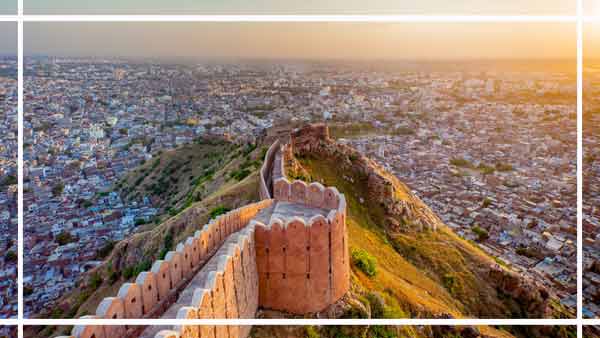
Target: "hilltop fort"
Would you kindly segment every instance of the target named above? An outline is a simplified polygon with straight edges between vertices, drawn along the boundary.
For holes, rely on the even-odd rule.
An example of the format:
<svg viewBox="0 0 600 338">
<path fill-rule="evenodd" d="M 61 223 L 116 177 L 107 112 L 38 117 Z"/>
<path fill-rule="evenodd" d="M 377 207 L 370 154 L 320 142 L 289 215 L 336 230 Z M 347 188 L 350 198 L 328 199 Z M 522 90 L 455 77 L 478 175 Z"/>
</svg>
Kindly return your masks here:
<svg viewBox="0 0 600 338">
<path fill-rule="evenodd" d="M 97 307 L 96 315 L 85 317 L 111 319 L 134 318 L 254 318 L 259 307 L 300 315 L 322 311 L 343 297 L 349 291 L 350 279 L 345 197 L 334 187 L 325 187 L 317 182 L 308 183 L 298 180 L 290 181 L 286 178 L 282 149 L 293 151 L 296 145 L 306 148 L 305 139 L 298 133 L 292 135 L 292 142 L 283 146 L 276 140 L 268 150 L 260 172 L 260 202 L 247 205 L 219 216 L 203 226 L 199 225 L 195 234 L 176 246 L 176 250 L 167 253 L 165 259 L 154 262 L 150 271 L 141 272 L 133 282 L 122 284 L 116 296 L 104 298 Z M 131 337 L 169 337 L 173 334 L 151 327 L 140 333 L 136 328 L 129 330 L 124 327 L 76 326 L 71 333 L 76 338 Z M 182 337 L 245 337 L 249 334 L 249 327 L 183 327 Z M 195 224 L 195 211 L 191 208 L 183 217 L 183 222 Z"/>
<path fill-rule="evenodd" d="M 277 136 L 269 145 L 258 174 L 258 202 L 247 204 L 205 222 L 200 221 L 202 211 L 194 205 L 166 222 L 179 228 L 193 228 L 193 233 L 131 281 L 118 286 L 118 292 L 100 301 L 92 318 L 197 318 L 202 319 L 255 318 L 261 310 L 271 310 L 292 316 L 329 315 L 331 309 L 341 304 L 354 306 L 359 317 L 400 316 L 439 318 L 477 316 L 544 318 L 549 315 L 550 296 L 545 289 L 502 266 L 471 244 L 459 238 L 405 185 L 374 162 L 357 151 L 330 138 L 327 125 L 314 124 Z M 70 337 L 80 338 L 141 337 L 145 338 L 190 337 L 248 337 L 251 328 L 242 326 L 185 326 L 166 331 L 154 326 L 143 328 L 116 326 L 75 326 Z M 381 260 L 381 274 L 373 277 L 351 268 L 353 246 L 363 248 Z M 384 313 L 375 313 L 378 306 Z"/>
</svg>

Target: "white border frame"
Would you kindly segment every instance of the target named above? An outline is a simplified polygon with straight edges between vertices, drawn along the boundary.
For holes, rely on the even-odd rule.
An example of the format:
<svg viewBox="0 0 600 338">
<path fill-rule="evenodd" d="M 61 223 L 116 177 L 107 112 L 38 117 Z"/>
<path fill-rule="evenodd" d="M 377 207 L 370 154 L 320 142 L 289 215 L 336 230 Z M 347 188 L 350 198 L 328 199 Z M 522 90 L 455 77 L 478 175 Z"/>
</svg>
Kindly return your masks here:
<svg viewBox="0 0 600 338">
<path fill-rule="evenodd" d="M 190 325 L 361 325 L 544 325 L 577 325 L 578 337 L 582 337 L 582 325 L 600 325 L 600 319 L 582 319 L 582 269 L 583 265 L 582 258 L 582 186 L 583 182 L 582 167 L 583 152 L 582 143 L 582 122 L 583 104 L 582 100 L 583 82 L 582 76 L 583 52 L 583 22 L 600 21 L 600 16 L 583 16 L 583 0 L 577 0 L 576 15 L 381 15 L 24 15 L 23 0 L 18 0 L 17 15 L 0 15 L 0 22 L 15 22 L 18 27 L 18 147 L 18 304 L 19 308 L 17 319 L 0 319 L 0 325 L 18 326 L 18 337 L 23 338 L 23 326 L 88 324 L 95 325 L 163 325 L 168 326 L 185 324 Z M 223 320 L 129 319 L 114 320 L 110 319 L 25 319 L 23 315 L 23 256 L 24 252 L 23 239 L 23 72 L 23 30 L 24 22 L 406 22 L 424 22 L 428 23 L 447 22 L 465 23 L 472 22 L 492 22 L 555 23 L 566 22 L 575 23 L 577 28 L 577 234 L 577 318 L 571 319 L 333 319 L 241 319 Z"/>
</svg>

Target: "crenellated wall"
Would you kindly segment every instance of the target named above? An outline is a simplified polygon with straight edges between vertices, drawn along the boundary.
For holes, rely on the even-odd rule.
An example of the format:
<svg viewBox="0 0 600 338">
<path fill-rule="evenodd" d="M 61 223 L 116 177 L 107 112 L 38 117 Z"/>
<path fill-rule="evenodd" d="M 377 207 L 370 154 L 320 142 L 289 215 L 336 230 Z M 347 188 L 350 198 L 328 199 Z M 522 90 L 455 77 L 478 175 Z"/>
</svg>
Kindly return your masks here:
<svg viewBox="0 0 600 338">
<path fill-rule="evenodd" d="M 279 150 L 280 146 L 279 140 L 276 140 L 269 148 L 265 156 L 264 161 L 261 167 L 260 172 L 260 181 L 259 194 L 261 199 L 272 199 L 271 193 L 273 180 L 273 169 L 276 155 Z"/>
<path fill-rule="evenodd" d="M 347 241 L 343 216 L 337 211 L 331 211 L 327 217 L 319 215 L 312 217 L 307 224 L 302 218 L 294 217 L 285 221 L 273 218 L 269 224 L 256 223 L 256 256 L 259 281 L 259 303 L 261 307 L 297 314 L 320 312 L 341 298 L 349 289 L 349 272 Z"/>
<path fill-rule="evenodd" d="M 420 229 L 427 229 L 435 231 L 442 222 L 419 197 L 412 193 L 410 189 L 395 176 L 389 173 L 373 160 L 367 157 L 354 148 L 337 142 L 329 137 L 328 127 L 324 124 L 311 124 L 292 131 L 290 143 L 286 147 L 286 156 L 301 156 L 307 154 L 320 154 L 321 157 L 326 158 L 334 163 L 343 171 L 358 173 L 367 179 L 367 187 L 368 199 L 382 205 L 388 215 L 400 218 Z"/>
<path fill-rule="evenodd" d="M 304 314 L 322 311 L 342 297 L 350 288 L 350 278 L 348 242 L 346 227 L 346 199 L 335 187 L 325 187 L 317 182 L 308 184 L 298 180 L 290 182 L 284 177 L 285 169 L 278 140 L 268 150 L 261 168 L 259 193 L 263 200 L 226 213 L 211 221 L 166 254 L 165 259 L 154 262 L 150 271 L 141 272 L 133 282 L 123 284 L 115 297 L 106 297 L 98 306 L 95 318 L 113 319 L 130 318 L 157 318 L 161 316 L 194 319 L 254 318 L 259 307 L 299 314 Z M 75 326 L 72 331 L 73 336 L 79 338 L 154 337 L 201 337 L 246 338 L 250 331 L 250 326 L 183 326 L 161 331 L 120 326 Z M 182 221 L 187 225 L 196 221 L 197 214 L 187 210 Z"/>
<path fill-rule="evenodd" d="M 109 319 L 140 318 L 154 318 L 161 313 L 176 300 L 177 295 L 200 270 L 209 272 L 205 288 L 197 290 L 196 303 L 189 305 L 197 311 L 178 312 L 176 316 L 191 316 L 195 315 L 199 318 L 253 318 L 258 306 L 257 282 L 254 242 L 254 229 L 246 225 L 260 211 L 271 206 L 274 200 L 264 200 L 229 212 L 214 219 L 177 246 L 175 250 L 167 253 L 165 259 L 154 262 L 150 271 L 141 272 L 133 283 L 124 283 L 119 290 L 117 296 L 104 298 L 97 307 L 95 318 Z M 89 327 L 82 326 L 73 328 L 72 335 L 78 338 L 103 338 L 135 336 L 135 329 L 127 330 L 125 326 Z M 242 336 L 235 332 L 235 337 Z"/>
</svg>

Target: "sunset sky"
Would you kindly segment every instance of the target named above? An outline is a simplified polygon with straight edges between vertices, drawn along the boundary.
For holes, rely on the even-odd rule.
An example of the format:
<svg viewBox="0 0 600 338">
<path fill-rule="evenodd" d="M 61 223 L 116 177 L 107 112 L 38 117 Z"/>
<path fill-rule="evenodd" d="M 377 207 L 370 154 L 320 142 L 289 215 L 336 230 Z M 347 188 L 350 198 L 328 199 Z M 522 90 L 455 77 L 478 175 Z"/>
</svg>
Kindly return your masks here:
<svg viewBox="0 0 600 338">
<path fill-rule="evenodd" d="M 499 58 L 516 59 L 531 58 L 542 59 L 575 58 L 576 52 L 575 24 L 569 23 L 354 23 L 115 23 L 25 23 L 25 55 L 128 57 L 216 59 L 220 58 L 317 59 L 389 59 L 393 60 L 410 59 L 429 59 L 433 60 Z"/>
<path fill-rule="evenodd" d="M 530 14 L 575 15 L 576 0 L 490 0 L 486 1 L 468 0 L 422 0 L 416 1 L 408 0 L 246 0 L 65 0 L 25 0 L 25 10 L 30 13 L 97 14 L 115 14 L 119 13 L 138 14 L 148 14 L 215 13 L 236 14 L 240 13 L 251 14 L 352 14 L 356 13 L 365 14 L 380 14 L 384 13 L 407 14 Z"/>
<path fill-rule="evenodd" d="M 600 59 L 600 22 L 596 22 L 592 23 L 588 23 L 584 25 L 584 32 L 583 39 L 584 47 L 583 49 L 584 53 L 584 57 L 589 58 Z"/>
</svg>

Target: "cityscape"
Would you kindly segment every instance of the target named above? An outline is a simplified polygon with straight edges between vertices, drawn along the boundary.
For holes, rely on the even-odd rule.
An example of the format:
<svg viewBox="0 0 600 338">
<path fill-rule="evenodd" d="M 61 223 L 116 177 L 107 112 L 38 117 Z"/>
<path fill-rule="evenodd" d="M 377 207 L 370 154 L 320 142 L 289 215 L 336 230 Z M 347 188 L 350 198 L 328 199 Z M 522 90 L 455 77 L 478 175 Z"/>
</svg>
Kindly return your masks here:
<svg viewBox="0 0 600 338">
<path fill-rule="evenodd" d="M 576 306 L 576 150 L 576 127 L 574 74 L 568 66 L 556 72 L 525 71 L 518 64 L 505 66 L 517 70 L 485 71 L 487 65 L 388 65 L 386 70 L 349 63 L 321 62 L 304 63 L 172 64 L 72 58 L 40 57 L 25 59 L 25 251 L 25 285 L 26 317 L 51 312 L 60 296 L 77 286 L 82 274 L 100 264 L 105 250 L 168 211 L 148 197 L 123 198 L 116 187 L 124 174 L 160 153 L 194 141 L 200 137 L 225 137 L 239 143 L 253 142 L 274 124 L 327 122 L 340 142 L 352 145 L 401 179 L 456 232 L 520 274 L 539 281 L 574 317 Z"/>
<path fill-rule="evenodd" d="M 583 186 L 583 234 L 584 242 L 583 251 L 584 255 L 583 294 L 584 303 L 583 313 L 586 318 L 600 318 L 600 239 L 599 235 L 600 229 L 600 188 L 597 183 L 600 178 L 600 140 L 598 136 L 600 125 L 600 93 L 599 89 L 600 79 L 599 67 L 595 61 L 586 62 L 584 89 L 584 139 Z"/>
<path fill-rule="evenodd" d="M 419 83 L 420 89 L 413 94 L 408 90 L 402 100 L 409 105 L 400 108 L 403 113 L 399 114 L 392 108 L 386 117 L 365 116 L 363 121 L 374 121 L 376 127 L 346 141 L 378 161 L 411 187 L 442 219 L 449 226 L 462 237 L 477 242 L 482 249 L 505 262 L 517 271 L 543 283 L 574 315 L 576 307 L 576 267 L 572 264 L 576 259 L 576 167 L 574 142 L 576 138 L 575 89 L 567 73 L 537 74 L 502 73 L 497 75 L 487 74 L 483 77 L 470 78 L 461 74 L 416 76 L 408 78 L 412 87 Z"/>
<path fill-rule="evenodd" d="M 193 22 L 74 22 L 26 21 L 21 24 L 0 24 L 0 61 L 0 320 L 0 338 L 105 338 L 262 337 L 575 338 L 581 329 L 585 338 L 600 337 L 600 328 L 580 319 L 600 319 L 600 69 L 596 44 L 586 50 L 583 79 L 583 166 L 578 168 L 578 42 L 579 26 L 568 20 L 533 22 L 329 22 Z M 75 324 L 38 325 L 40 319 L 78 319 L 566 319 L 565 325 L 389 326 L 191 326 Z M 160 9 L 130 1 L 108 1 L 99 7 L 71 1 L 26 0 L 25 12 L 113 13 L 150 13 L 180 10 L 176 1 Z M 279 14 L 312 8 L 315 13 L 335 12 L 342 2 L 290 5 L 267 0 L 259 6 L 250 0 L 237 10 Z M 572 4 L 554 3 L 517 6 L 508 2 L 494 7 L 503 13 L 538 11 L 570 12 Z M 189 12 L 236 13 L 234 4 L 191 4 Z M 412 14 L 414 7 L 377 0 L 372 13 L 386 9 Z M 444 5 L 422 4 L 443 12 L 468 5 L 465 1 Z M 352 13 L 365 4 L 350 1 L 343 10 Z M 598 35 L 586 22 L 586 45 Z M 0 7 L 9 18 L 15 9 L 12 3 Z M 13 34 L 23 39 L 16 57 Z M 583 213 L 579 212 L 578 190 L 583 189 Z M 578 248 L 583 254 L 583 271 L 578 270 Z M 582 214 L 583 234 L 576 227 Z M 577 184 L 583 171 L 583 187 Z"/>
<path fill-rule="evenodd" d="M 1 251 L 0 260 L 0 318 L 11 318 L 16 317 L 17 311 L 17 217 L 17 103 L 16 57 L 0 57 L 0 132 L 3 136 L 0 145 L 0 247 Z M 6 328 L 0 328 L 0 334 L 2 334 Z"/>
</svg>

